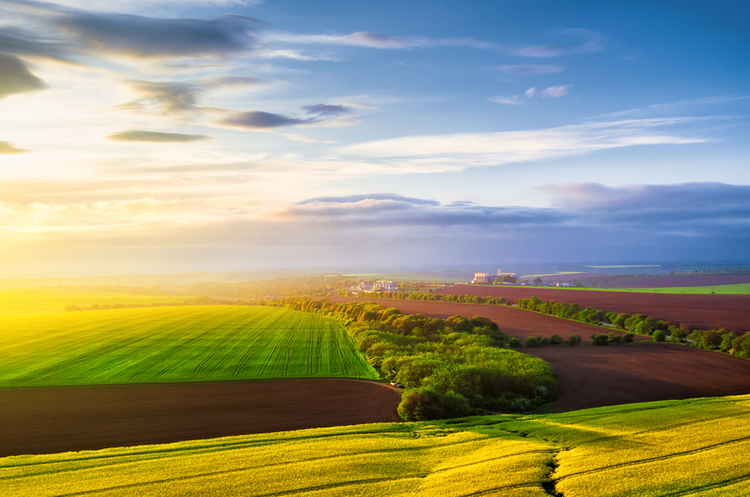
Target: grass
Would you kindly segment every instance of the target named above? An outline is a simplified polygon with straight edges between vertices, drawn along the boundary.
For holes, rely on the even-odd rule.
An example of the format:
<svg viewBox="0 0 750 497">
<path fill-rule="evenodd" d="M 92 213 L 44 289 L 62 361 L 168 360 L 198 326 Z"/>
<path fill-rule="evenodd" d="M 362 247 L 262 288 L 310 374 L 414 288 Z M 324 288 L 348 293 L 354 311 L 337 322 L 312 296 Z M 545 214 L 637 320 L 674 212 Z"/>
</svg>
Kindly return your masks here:
<svg viewBox="0 0 750 497">
<path fill-rule="evenodd" d="M 108 304 L 147 305 L 158 304 L 175 304 L 193 300 L 196 297 L 174 296 L 151 296 L 131 295 L 125 292 L 96 292 L 74 287 L 42 287 L 38 288 L 5 290 L 0 291 L 0 317 L 41 314 L 62 312 L 66 305 L 90 306 L 96 304 Z"/>
<path fill-rule="evenodd" d="M 750 469 L 743 463 L 750 448 L 750 396 L 636 404 L 545 415 L 501 415 L 434 422 L 363 425 L 133 447 L 46 455 L 17 456 L 0 459 L 0 479 L 7 495 L 41 496 L 83 494 L 115 496 L 199 495 L 310 496 L 364 495 L 437 496 L 501 495 L 506 496 L 547 496 L 555 492 L 566 497 L 605 496 L 750 495 Z"/>
<path fill-rule="evenodd" d="M 234 306 L 189 306 L 77 312 L 0 319 L 0 387 L 77 385 L 228 380 L 303 377 L 325 377 L 378 378 L 377 374 L 356 349 L 343 326 L 331 318 L 277 308 Z"/>
<path fill-rule="evenodd" d="M 738 284 L 707 286 L 677 287 L 653 288 L 591 288 L 569 287 L 533 286 L 520 286 L 512 288 L 538 289 L 571 290 L 620 292 L 649 293 L 680 294 L 713 294 L 734 295 L 739 294 L 746 295 L 750 295 L 750 284 L 745 283 L 743 284 Z"/>
</svg>

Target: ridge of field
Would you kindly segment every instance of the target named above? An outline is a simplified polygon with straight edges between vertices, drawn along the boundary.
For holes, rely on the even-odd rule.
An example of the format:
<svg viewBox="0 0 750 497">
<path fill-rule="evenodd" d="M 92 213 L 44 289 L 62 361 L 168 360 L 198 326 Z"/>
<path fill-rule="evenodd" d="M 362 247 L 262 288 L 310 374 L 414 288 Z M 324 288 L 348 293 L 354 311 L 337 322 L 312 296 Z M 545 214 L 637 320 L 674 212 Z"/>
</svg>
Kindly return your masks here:
<svg viewBox="0 0 750 497">
<path fill-rule="evenodd" d="M 15 456 L 0 459 L 0 479 L 8 495 L 37 496 L 99 494 L 110 496 L 214 495 L 391 496 L 470 496 L 474 495 L 600 497 L 703 495 L 750 495 L 750 469 L 741 461 L 750 448 L 750 398 L 744 396 L 637 404 L 546 415 L 500 415 L 431 422 L 363 425 L 298 431 L 47 455 Z"/>
<path fill-rule="evenodd" d="M 378 375 L 357 350 L 343 326 L 331 318 L 278 308 L 239 306 L 186 306 L 77 312 L 6 318 L 0 319 L 0 387 L 14 387 L 199 381 L 308 377 L 342 377 L 377 379 Z"/>
<path fill-rule="evenodd" d="M 135 295 L 124 292 L 107 292 L 95 291 L 72 287 L 41 287 L 35 288 L 0 290 L 0 317 L 55 313 L 62 312 L 66 305 L 86 306 L 111 304 L 116 305 L 138 305 L 147 306 L 157 304 L 167 304 L 178 305 L 195 299 L 195 297 L 183 296 L 153 296 Z"/>
<path fill-rule="evenodd" d="M 590 307 L 610 312 L 633 314 L 641 313 L 656 319 L 687 324 L 692 328 L 707 329 L 725 328 L 739 332 L 750 331 L 750 295 L 685 295 L 618 291 L 614 290 L 600 291 L 574 289 L 540 288 L 501 286 L 480 286 L 458 285 L 437 290 L 433 293 L 442 294 L 468 295 L 501 298 L 514 302 L 521 298 L 528 298 L 534 296 L 545 301 L 553 301 L 568 305 L 576 302 L 582 307 Z"/>
<path fill-rule="evenodd" d="M 606 346 L 546 347 L 516 349 L 543 359 L 551 365 L 558 379 L 557 398 L 554 411 L 563 411 L 628 403 L 690 398 L 700 396 L 724 396 L 750 393 L 750 361 L 713 351 L 701 350 L 673 343 L 655 343 L 649 342 Z M 612 329 L 506 306 L 365 298 L 361 300 L 399 309 L 403 313 L 420 313 L 430 317 L 443 318 L 458 314 L 468 318 L 478 315 L 492 319 L 506 335 L 520 338 L 558 334 L 565 338 L 570 334 L 581 335 L 586 342 L 593 333 L 605 333 Z M 329 297 L 334 302 L 354 301 L 357 297 Z"/>
</svg>

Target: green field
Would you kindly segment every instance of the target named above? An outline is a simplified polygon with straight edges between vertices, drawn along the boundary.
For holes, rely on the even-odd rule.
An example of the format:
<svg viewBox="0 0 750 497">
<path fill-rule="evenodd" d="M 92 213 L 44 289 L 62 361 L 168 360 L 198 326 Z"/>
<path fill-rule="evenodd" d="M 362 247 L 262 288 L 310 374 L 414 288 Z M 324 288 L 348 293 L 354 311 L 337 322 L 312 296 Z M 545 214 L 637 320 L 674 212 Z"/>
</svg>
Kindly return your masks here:
<svg viewBox="0 0 750 497">
<path fill-rule="evenodd" d="M 188 306 L 77 312 L 0 318 L 0 387 L 199 381 L 302 377 L 344 377 L 377 379 L 378 375 L 357 350 L 341 324 L 331 318 L 278 308 L 238 306 Z"/>
<path fill-rule="evenodd" d="M 138 305 L 169 304 L 176 304 L 194 300 L 196 297 L 178 296 L 150 296 L 134 295 L 124 292 L 99 292 L 73 287 L 41 287 L 39 288 L 4 290 L 0 291 L 0 317 L 40 314 L 62 312 L 65 305 L 75 305 L 84 306 L 112 304 Z"/>
<path fill-rule="evenodd" d="M 0 479 L 7 495 L 42 496 L 87 494 L 113 496 L 209 495 L 398 496 L 468 496 L 473 495 L 590 497 L 595 496 L 729 496 L 750 495 L 750 468 L 745 464 L 750 450 L 750 396 L 636 404 L 549 415 L 502 415 L 436 422 L 364 425 L 193 441 L 180 443 L 32 456 L 17 456 L 0 459 Z"/>
<path fill-rule="evenodd" d="M 750 284 L 746 283 L 742 284 L 721 285 L 709 286 L 676 287 L 654 288 L 595 288 L 532 286 L 524 286 L 519 288 L 526 288 L 533 289 L 537 288 L 541 289 L 597 291 L 622 292 L 649 293 L 680 294 L 716 294 L 733 295 L 737 294 L 750 295 Z"/>
</svg>

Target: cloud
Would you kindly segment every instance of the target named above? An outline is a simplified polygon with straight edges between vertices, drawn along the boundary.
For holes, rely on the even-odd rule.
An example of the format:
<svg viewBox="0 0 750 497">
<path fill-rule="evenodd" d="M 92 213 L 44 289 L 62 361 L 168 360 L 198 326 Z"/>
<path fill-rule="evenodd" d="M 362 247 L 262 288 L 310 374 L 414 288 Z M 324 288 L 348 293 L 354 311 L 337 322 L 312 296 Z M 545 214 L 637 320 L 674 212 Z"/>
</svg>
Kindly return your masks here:
<svg viewBox="0 0 750 497">
<path fill-rule="evenodd" d="M 207 135 L 184 134 L 159 132 L 140 130 L 128 130 L 119 132 L 112 133 L 106 137 L 112 141 L 127 142 L 169 143 L 180 143 L 198 141 L 212 138 Z"/>
<path fill-rule="evenodd" d="M 260 111 L 248 111 L 231 113 L 218 123 L 227 126 L 246 129 L 260 129 L 277 128 L 286 126 L 309 125 L 348 125 L 357 122 L 349 117 L 354 113 L 350 106 L 337 104 L 317 104 L 303 107 L 304 112 L 313 117 L 305 118 L 298 118 Z M 289 138 L 299 141 L 319 141 L 294 135 Z"/>
<path fill-rule="evenodd" d="M 421 37 L 401 37 L 382 34 L 376 34 L 364 32 L 357 32 L 349 35 L 303 35 L 284 33 L 276 33 L 267 35 L 263 38 L 269 41 L 273 41 L 300 44 L 315 44 L 356 46 L 383 49 L 403 49 L 427 46 L 433 43 L 429 39 Z"/>
<path fill-rule="evenodd" d="M 550 74 L 561 72 L 564 68 L 562 66 L 552 65 L 544 65 L 525 64 L 521 65 L 507 65 L 499 66 L 498 69 L 505 73 L 525 75 Z"/>
<path fill-rule="evenodd" d="M 165 19 L 126 14 L 91 12 L 75 10 L 65 10 L 52 17 L 50 22 L 69 37 L 75 44 L 78 50 L 104 55 L 115 54 L 144 59 L 155 58 L 196 57 L 220 57 L 250 52 L 259 45 L 254 32 L 259 23 L 256 19 L 235 15 L 228 15 L 212 20 L 180 19 Z"/>
<path fill-rule="evenodd" d="M 260 111 L 246 111 L 242 112 L 236 112 L 231 114 L 219 123 L 233 127 L 248 129 L 266 129 L 310 123 L 311 119 L 301 119 L 289 117 L 277 114 Z"/>
<path fill-rule="evenodd" d="M 304 110 L 311 114 L 317 114 L 329 116 L 338 116 L 351 113 L 351 109 L 349 107 L 342 105 L 320 104 L 316 105 L 312 105 L 304 107 Z"/>
<path fill-rule="evenodd" d="M 30 152 L 30 150 L 22 149 L 15 147 L 7 141 L 0 141 L 0 155 L 7 154 L 18 154 Z"/>
<path fill-rule="evenodd" d="M 367 200 L 389 200 L 409 203 L 417 205 L 427 205 L 440 206 L 439 202 L 432 200 L 428 200 L 402 196 L 397 194 L 389 194 L 374 194 L 354 195 L 338 197 L 321 197 L 306 200 L 298 203 L 298 205 L 304 205 L 314 203 L 355 203 Z"/>
<path fill-rule="evenodd" d="M 668 133 L 663 129 L 695 122 L 699 118 L 674 118 L 670 119 L 649 119 L 596 122 L 534 130 L 441 135 L 413 136 L 359 143 L 339 148 L 338 152 L 344 156 L 357 157 L 359 161 L 368 158 L 395 172 L 419 172 L 458 171 L 473 167 L 500 165 L 509 163 L 542 160 L 586 154 L 601 150 L 641 145 L 702 143 L 708 139 L 689 134 L 676 132 Z"/>
<path fill-rule="evenodd" d="M 71 48 L 62 40 L 55 39 L 48 36 L 39 36 L 25 29 L 7 25 L 2 27 L 0 34 L 0 53 L 18 55 L 22 56 L 41 57 L 60 60 L 67 60 L 65 55 Z"/>
<path fill-rule="evenodd" d="M 574 85 L 560 85 L 558 86 L 552 86 L 540 91 L 538 94 L 541 98 L 555 98 L 567 95 L 569 90 Z"/>
<path fill-rule="evenodd" d="M 489 100 L 493 102 L 511 105 L 522 105 L 526 103 L 526 100 L 519 95 L 512 96 L 501 96 L 491 97 Z"/>
<path fill-rule="evenodd" d="M 604 37 L 600 34 L 587 29 L 568 29 L 559 32 L 563 34 L 576 36 L 582 39 L 580 43 L 576 44 L 554 44 L 538 45 L 522 48 L 515 51 L 513 55 L 532 57 L 552 57 L 580 53 L 600 51 L 604 49 Z"/>
<path fill-rule="evenodd" d="M 552 206 L 585 215 L 588 219 L 603 223 L 649 223 L 653 226 L 667 224 L 682 225 L 699 222 L 750 225 L 750 185 L 732 185 L 714 182 L 664 185 L 629 185 L 618 187 L 610 187 L 596 183 L 586 183 L 562 185 L 549 185 L 540 188 L 552 196 Z"/>
<path fill-rule="evenodd" d="M 0 53 L 0 99 L 4 98 L 10 95 L 44 89 L 46 85 L 42 80 L 30 72 L 25 63 L 20 59 L 12 55 L 4 54 Z"/>
<path fill-rule="evenodd" d="M 138 99 L 116 107 L 120 109 L 142 110 L 151 105 L 155 106 L 164 114 L 173 114 L 196 109 L 197 95 L 204 90 L 197 83 L 185 82 L 164 82 L 130 81 L 127 85 L 142 96 Z"/>
<path fill-rule="evenodd" d="M 199 98 L 208 91 L 226 88 L 253 87 L 272 83 L 265 79 L 249 76 L 224 75 L 203 78 L 189 81 L 167 82 L 158 82 L 134 80 L 125 82 L 128 88 L 138 94 L 140 98 L 114 107 L 117 110 L 125 110 L 146 111 L 153 107 L 158 112 L 165 115 L 183 114 L 206 109 L 197 106 Z"/>
<path fill-rule="evenodd" d="M 486 207 L 464 202 L 447 205 L 442 205 L 436 201 L 404 197 L 392 194 L 370 194 L 344 197 L 321 198 L 304 201 L 279 212 L 277 218 L 286 221 L 312 222 L 326 225 L 358 227 L 365 229 L 375 227 L 389 227 L 393 228 L 418 226 L 423 228 L 450 227 L 545 225 L 561 223 L 567 216 L 552 209 L 520 207 Z"/>
<path fill-rule="evenodd" d="M 574 85 L 561 85 L 557 86 L 553 86 L 542 90 L 539 90 L 535 87 L 530 88 L 524 92 L 523 96 L 519 95 L 507 96 L 500 96 L 492 97 L 488 100 L 495 102 L 504 104 L 519 105 L 525 104 L 529 99 L 537 97 L 542 98 L 555 98 L 567 95 L 568 91 Z"/>
<path fill-rule="evenodd" d="M 308 45 L 315 44 L 353 46 L 383 49 L 407 49 L 440 46 L 467 47 L 482 50 L 494 50 L 498 51 L 505 50 L 504 46 L 498 43 L 479 40 L 470 37 L 435 39 L 418 36 L 397 36 L 364 32 L 357 32 L 347 35 L 304 35 L 285 33 L 275 33 L 264 36 L 264 40 Z"/>
</svg>

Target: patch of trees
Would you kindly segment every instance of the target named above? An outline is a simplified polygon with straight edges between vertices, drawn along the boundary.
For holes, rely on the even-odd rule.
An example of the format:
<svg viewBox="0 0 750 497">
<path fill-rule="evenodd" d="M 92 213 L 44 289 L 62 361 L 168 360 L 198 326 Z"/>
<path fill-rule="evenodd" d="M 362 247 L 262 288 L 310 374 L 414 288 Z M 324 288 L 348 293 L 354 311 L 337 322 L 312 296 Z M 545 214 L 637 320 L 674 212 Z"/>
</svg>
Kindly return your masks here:
<svg viewBox="0 0 750 497">
<path fill-rule="evenodd" d="M 356 296 L 366 298 L 376 298 L 402 300 L 425 301 L 443 302 L 469 304 L 504 305 L 511 305 L 503 298 L 485 297 L 469 295 L 438 294 L 426 292 L 391 292 L 377 291 L 368 293 L 361 292 Z"/>
<path fill-rule="evenodd" d="M 420 314 L 402 314 L 399 310 L 368 302 L 333 303 L 323 300 L 288 298 L 262 302 L 266 305 L 281 306 L 294 310 L 330 316 L 343 322 L 356 346 L 365 357 L 387 380 L 404 385 L 406 389 L 398 412 L 405 420 L 422 420 L 464 416 L 488 411 L 518 412 L 531 410 L 553 400 L 556 384 L 553 371 L 547 363 L 535 357 L 509 350 L 507 337 L 494 322 L 478 315 L 470 319 L 460 316 L 454 316 L 444 319 L 430 318 Z"/>
</svg>

